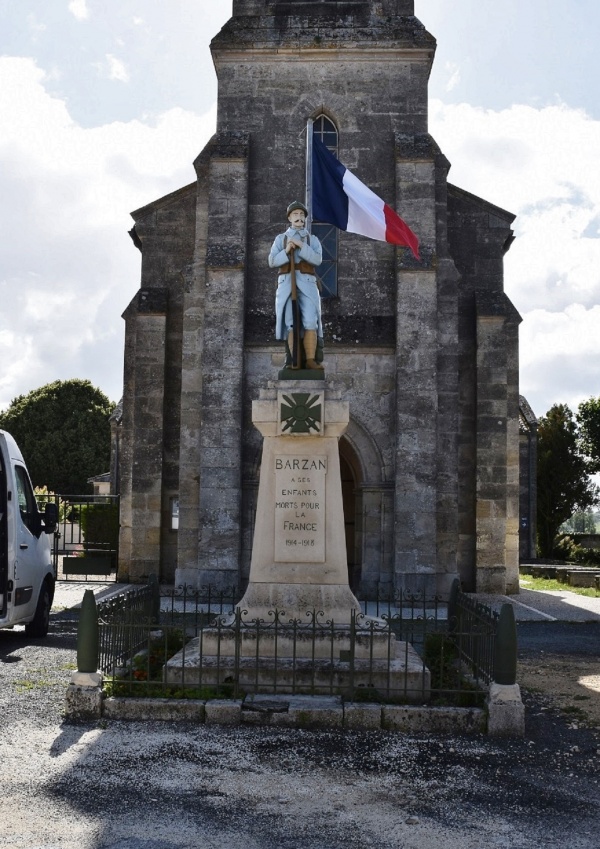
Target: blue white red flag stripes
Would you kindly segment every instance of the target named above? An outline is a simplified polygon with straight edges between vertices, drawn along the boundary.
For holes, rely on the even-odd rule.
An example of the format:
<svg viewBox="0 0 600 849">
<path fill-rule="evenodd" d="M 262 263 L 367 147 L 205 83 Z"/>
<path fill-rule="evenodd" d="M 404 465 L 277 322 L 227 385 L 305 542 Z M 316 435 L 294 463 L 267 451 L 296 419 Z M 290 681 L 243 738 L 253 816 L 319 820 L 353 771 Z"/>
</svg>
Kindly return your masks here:
<svg viewBox="0 0 600 849">
<path fill-rule="evenodd" d="M 314 220 L 329 223 L 342 230 L 398 245 L 409 247 L 416 259 L 420 259 L 419 254 L 419 241 L 417 236 L 395 211 L 359 180 L 331 153 L 321 140 L 313 136 L 312 188 L 312 216 Z"/>
</svg>

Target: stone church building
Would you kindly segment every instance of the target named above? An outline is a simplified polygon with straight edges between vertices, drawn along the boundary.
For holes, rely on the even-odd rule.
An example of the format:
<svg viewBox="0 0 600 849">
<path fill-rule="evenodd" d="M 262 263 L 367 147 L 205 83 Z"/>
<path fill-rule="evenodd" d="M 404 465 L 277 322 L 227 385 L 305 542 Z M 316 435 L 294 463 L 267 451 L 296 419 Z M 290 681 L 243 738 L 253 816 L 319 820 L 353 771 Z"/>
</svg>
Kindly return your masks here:
<svg viewBox="0 0 600 849">
<path fill-rule="evenodd" d="M 307 123 L 354 174 L 396 210 L 420 238 L 420 262 L 406 249 L 341 232 L 316 221 L 312 227 L 323 243 L 325 260 L 321 268 L 326 382 L 350 403 L 350 424 L 340 443 L 349 579 L 359 595 L 400 588 L 446 594 L 456 574 L 468 591 L 518 592 L 519 477 L 518 313 L 503 291 L 503 257 L 512 242 L 512 214 L 448 182 L 450 164 L 428 131 L 428 81 L 437 42 L 416 17 L 412 0 L 233 0 L 232 17 L 210 44 L 219 85 L 216 133 L 195 160 L 196 181 L 134 212 L 131 236 L 141 252 L 141 287 L 126 310 L 125 377 L 119 440 L 119 474 L 122 503 L 119 577 L 140 582 L 153 573 L 164 583 L 242 588 L 248 576 L 261 457 L 261 437 L 251 422 L 251 403 L 283 365 L 282 343 L 274 339 L 274 298 L 277 278 L 266 262 L 274 237 L 285 229 L 287 203 L 305 197 Z"/>
</svg>

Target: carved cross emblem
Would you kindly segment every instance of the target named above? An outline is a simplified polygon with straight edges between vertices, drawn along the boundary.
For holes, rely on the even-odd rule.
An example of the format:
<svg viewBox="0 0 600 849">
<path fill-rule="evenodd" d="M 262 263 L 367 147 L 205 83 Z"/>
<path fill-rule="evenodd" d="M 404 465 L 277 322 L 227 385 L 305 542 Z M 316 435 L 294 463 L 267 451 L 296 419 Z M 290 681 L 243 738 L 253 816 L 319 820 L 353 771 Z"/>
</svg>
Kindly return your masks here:
<svg viewBox="0 0 600 849">
<path fill-rule="evenodd" d="M 322 407 L 320 394 L 302 393 L 291 393 L 282 395 L 281 410 L 281 433 L 308 434 L 312 432 L 321 433 Z"/>
</svg>

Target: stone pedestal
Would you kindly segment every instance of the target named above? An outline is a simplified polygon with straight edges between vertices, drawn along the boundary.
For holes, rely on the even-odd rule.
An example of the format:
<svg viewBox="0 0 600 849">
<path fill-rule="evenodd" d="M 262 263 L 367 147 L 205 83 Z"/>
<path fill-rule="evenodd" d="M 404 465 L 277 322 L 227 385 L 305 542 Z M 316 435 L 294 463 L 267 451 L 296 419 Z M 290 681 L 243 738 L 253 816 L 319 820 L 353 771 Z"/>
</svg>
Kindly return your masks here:
<svg viewBox="0 0 600 849">
<path fill-rule="evenodd" d="M 252 403 L 253 422 L 264 438 L 249 585 L 239 605 L 251 617 L 268 618 L 269 611 L 277 609 L 285 612 L 288 618 L 306 619 L 306 612 L 314 609 L 323 611 L 338 625 L 349 624 L 352 611 L 360 612 L 359 603 L 349 588 L 338 445 L 349 421 L 348 403 L 340 400 L 339 394 L 326 389 L 322 381 L 279 381 L 262 390 L 260 399 Z"/>
<path fill-rule="evenodd" d="M 429 695 L 429 673 L 410 645 L 396 640 L 384 620 L 362 616 L 359 603 L 349 587 L 338 443 L 349 422 L 349 405 L 321 381 L 279 381 L 269 384 L 252 407 L 253 422 L 264 438 L 249 584 L 233 615 L 221 618 L 216 627 L 206 630 L 166 664 L 166 680 L 173 684 L 212 685 L 234 680 L 242 687 L 268 693 L 270 688 L 283 692 L 353 692 L 355 687 L 371 687 L 395 700 L 423 702 Z"/>
</svg>

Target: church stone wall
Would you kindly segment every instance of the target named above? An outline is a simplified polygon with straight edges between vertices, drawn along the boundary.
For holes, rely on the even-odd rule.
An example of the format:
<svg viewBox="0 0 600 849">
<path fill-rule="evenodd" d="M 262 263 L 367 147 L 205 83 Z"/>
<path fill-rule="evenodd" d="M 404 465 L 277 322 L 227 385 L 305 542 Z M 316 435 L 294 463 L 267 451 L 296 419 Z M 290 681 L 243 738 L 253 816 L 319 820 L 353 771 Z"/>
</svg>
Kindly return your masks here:
<svg viewBox="0 0 600 849">
<path fill-rule="evenodd" d="M 234 0 L 234 17 L 213 40 L 212 50 L 219 81 L 217 132 L 195 162 L 197 182 L 135 213 L 135 238 L 142 251 L 142 288 L 124 315 L 127 323 L 121 478 L 123 498 L 121 574 L 140 581 L 148 574 L 190 585 L 242 586 L 248 575 L 262 442 L 250 419 L 251 402 L 282 365 L 282 344 L 274 341 L 275 274 L 266 264 L 273 237 L 285 227 L 285 208 L 292 199 L 304 200 L 306 121 L 325 113 L 339 129 L 339 160 L 402 214 L 420 237 L 421 261 L 414 260 L 409 251 L 345 233 L 339 233 L 338 296 L 323 302 L 326 377 L 350 403 L 351 421 L 339 451 L 355 482 L 353 560 L 362 592 L 373 593 L 378 587 L 446 593 L 458 573 L 466 589 L 516 590 L 518 530 L 518 316 L 503 292 L 503 256 L 512 239 L 512 215 L 447 183 L 449 164 L 427 131 L 427 83 L 436 42 L 413 15 L 409 0 L 317 0 L 289 3 L 278 0 Z M 170 500 L 179 500 L 179 530 L 170 530 Z"/>
<path fill-rule="evenodd" d="M 131 580 L 144 580 L 148 575 L 161 573 L 169 580 L 175 575 L 177 537 L 170 529 L 169 501 L 178 492 L 179 416 L 181 345 L 182 266 L 193 254 L 195 218 L 195 185 L 191 185 L 134 213 L 136 241 L 142 251 L 142 287 L 124 314 L 126 322 L 126 344 L 123 423 L 124 435 L 121 460 L 122 526 L 120 550 L 120 575 Z"/>
</svg>

